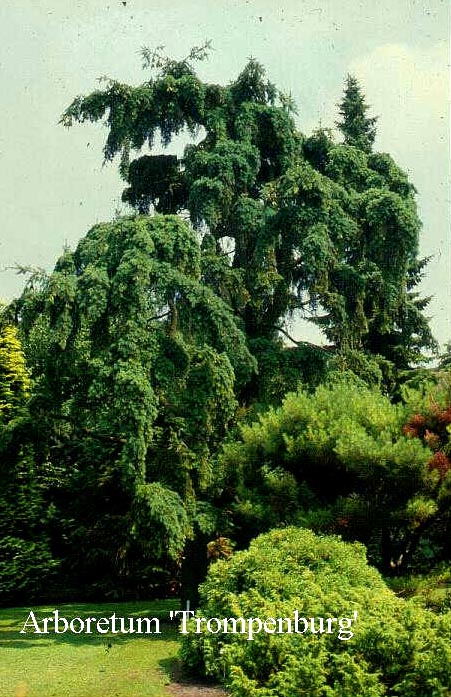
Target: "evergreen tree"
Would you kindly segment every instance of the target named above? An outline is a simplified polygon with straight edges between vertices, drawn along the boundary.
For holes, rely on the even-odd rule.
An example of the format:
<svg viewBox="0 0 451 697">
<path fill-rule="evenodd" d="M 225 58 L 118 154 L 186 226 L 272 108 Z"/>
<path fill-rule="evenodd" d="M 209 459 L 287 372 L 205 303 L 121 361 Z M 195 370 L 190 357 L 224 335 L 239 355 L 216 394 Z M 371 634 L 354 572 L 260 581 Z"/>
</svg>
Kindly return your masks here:
<svg viewBox="0 0 451 697">
<path fill-rule="evenodd" d="M 113 223 L 95 225 L 81 241 L 74 253 L 66 252 L 40 288 L 28 288 L 14 306 L 30 355 L 35 384 L 30 414 L 40 430 L 39 438 L 49 456 L 48 468 L 62 468 L 63 492 L 54 492 L 60 527 L 67 542 L 62 550 L 66 567 L 81 589 L 90 586 L 92 592 L 150 590 L 153 584 L 167 582 L 171 572 L 177 568 L 187 540 L 200 530 L 196 523 L 205 493 L 212 484 L 211 456 L 233 419 L 237 405 L 235 394 L 256 368 L 242 332 L 228 306 L 201 282 L 201 251 L 194 232 L 180 217 L 159 215 L 125 218 Z M 203 512 L 201 527 L 214 533 L 215 521 Z"/>
<path fill-rule="evenodd" d="M 389 156 L 370 153 L 377 119 L 366 117 L 367 108 L 355 78 L 349 77 L 342 107 L 345 144 L 337 145 L 324 130 L 306 139 L 295 127 L 292 104 L 265 77 L 264 69 L 252 59 L 235 81 L 226 86 L 204 83 L 196 76 L 191 58 L 205 56 L 200 51 L 179 62 L 165 58 L 159 53 L 146 52 L 146 64 L 158 72 L 137 88 L 110 80 L 104 89 L 74 100 L 61 119 L 67 127 L 75 122 L 107 120 L 109 131 L 104 152 L 106 161 L 120 154 L 122 174 L 129 184 L 122 196 L 140 212 L 189 212 L 192 223 L 202 237 L 202 270 L 204 281 L 229 304 L 243 324 L 251 348 L 267 363 L 267 351 L 261 353 L 262 345 L 276 351 L 279 328 L 294 313 L 311 313 L 337 351 L 374 351 L 403 365 L 433 341 L 418 304 L 414 305 L 425 330 L 418 331 L 415 349 L 400 357 L 389 347 L 391 335 L 399 334 L 401 326 L 412 325 L 412 306 L 408 296 L 409 270 L 416 266 L 419 228 L 413 186 Z M 141 154 L 142 147 L 153 146 L 158 131 L 165 146 L 184 129 L 193 135 L 204 128 L 204 139 L 185 148 L 184 156 Z M 305 353 L 305 346 L 298 346 L 298 354 Z"/>
<path fill-rule="evenodd" d="M 349 74 L 346 79 L 344 94 L 342 100 L 339 104 L 339 111 L 341 118 L 336 124 L 344 137 L 344 142 L 365 152 L 370 153 L 373 146 L 376 134 L 376 127 L 377 117 L 368 117 L 367 114 L 369 107 L 366 103 L 360 86 L 356 78 Z"/>
</svg>

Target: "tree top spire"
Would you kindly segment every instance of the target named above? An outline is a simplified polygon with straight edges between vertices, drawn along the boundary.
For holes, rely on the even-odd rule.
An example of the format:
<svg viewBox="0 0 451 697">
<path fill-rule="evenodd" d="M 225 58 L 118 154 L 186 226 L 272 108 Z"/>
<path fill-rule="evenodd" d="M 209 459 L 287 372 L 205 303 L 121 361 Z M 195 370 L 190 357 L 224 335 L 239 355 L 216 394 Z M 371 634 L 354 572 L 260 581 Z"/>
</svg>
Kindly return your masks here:
<svg viewBox="0 0 451 697">
<path fill-rule="evenodd" d="M 360 85 L 355 76 L 348 74 L 346 78 L 344 93 L 341 101 L 338 105 L 341 119 L 335 122 L 337 126 L 344 136 L 344 140 L 347 145 L 351 145 L 360 149 L 367 153 L 371 152 L 374 142 L 376 134 L 376 127 L 377 117 L 370 117 L 366 115 L 370 107 L 366 103 L 364 94 Z"/>
</svg>

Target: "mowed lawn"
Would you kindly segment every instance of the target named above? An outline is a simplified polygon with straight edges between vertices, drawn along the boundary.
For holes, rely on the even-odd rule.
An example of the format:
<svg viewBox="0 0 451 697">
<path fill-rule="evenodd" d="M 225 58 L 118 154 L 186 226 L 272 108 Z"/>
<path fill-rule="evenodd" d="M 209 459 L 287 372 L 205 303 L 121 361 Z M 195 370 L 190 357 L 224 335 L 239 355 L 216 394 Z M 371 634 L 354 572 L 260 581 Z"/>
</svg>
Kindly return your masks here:
<svg viewBox="0 0 451 697">
<path fill-rule="evenodd" d="M 58 606 L 59 615 L 70 619 L 77 617 L 109 617 L 114 613 L 119 617 L 159 617 L 161 634 L 79 634 L 34 634 L 29 627 L 26 635 L 20 632 L 32 608 L 38 621 L 45 616 L 52 616 L 55 606 L 0 609 L 0 697 L 163 697 L 172 661 L 176 658 L 178 650 L 177 622 L 169 623 L 169 610 L 178 608 L 178 602 L 168 601 L 99 604 L 67 605 Z"/>
</svg>

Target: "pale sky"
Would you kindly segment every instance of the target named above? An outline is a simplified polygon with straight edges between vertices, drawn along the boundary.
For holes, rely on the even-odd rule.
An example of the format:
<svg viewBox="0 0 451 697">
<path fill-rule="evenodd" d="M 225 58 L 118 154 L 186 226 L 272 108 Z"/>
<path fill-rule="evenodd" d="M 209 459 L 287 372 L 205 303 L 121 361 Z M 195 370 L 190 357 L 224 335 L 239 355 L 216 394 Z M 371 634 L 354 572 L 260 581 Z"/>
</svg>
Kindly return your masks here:
<svg viewBox="0 0 451 697">
<path fill-rule="evenodd" d="M 123 187 L 115 163 L 102 168 L 102 147 L 107 131 L 100 125 L 84 124 L 68 130 L 57 124 L 61 114 L 76 95 L 89 93 L 98 87 L 97 78 L 104 75 L 137 85 L 145 80 L 138 49 L 163 44 L 168 55 L 182 59 L 192 47 L 211 39 L 214 48 L 208 61 L 198 65 L 200 77 L 222 84 L 235 78 L 251 55 L 265 65 L 270 80 L 294 97 L 299 109 L 298 126 L 306 134 L 319 125 L 333 127 L 346 73 L 353 72 L 361 82 L 373 114 L 379 116 L 376 150 L 389 152 L 407 172 L 418 190 L 418 206 L 422 220 L 421 255 L 434 255 L 421 291 L 435 296 L 428 309 L 434 333 L 441 343 L 451 340 L 450 167 L 449 130 L 449 0 L 253 0 L 126 0 L 0 0 L 0 204 L 3 212 L 0 241 L 0 298 L 9 299 L 20 293 L 25 279 L 7 268 L 17 263 L 52 269 L 65 244 L 73 247 L 95 222 L 113 219 Z"/>
</svg>

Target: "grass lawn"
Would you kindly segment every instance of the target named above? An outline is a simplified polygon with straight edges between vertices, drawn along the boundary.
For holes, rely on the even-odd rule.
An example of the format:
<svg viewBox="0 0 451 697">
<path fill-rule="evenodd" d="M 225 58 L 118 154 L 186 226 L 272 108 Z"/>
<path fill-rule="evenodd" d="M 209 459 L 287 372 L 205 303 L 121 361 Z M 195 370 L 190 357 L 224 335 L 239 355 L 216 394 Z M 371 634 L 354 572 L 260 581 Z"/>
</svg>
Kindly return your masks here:
<svg viewBox="0 0 451 697">
<path fill-rule="evenodd" d="M 94 624 L 92 634 L 74 634 L 69 631 L 64 634 L 35 634 L 30 624 L 26 635 L 20 633 L 31 608 L 0 609 L 0 697 L 163 697 L 168 678 L 166 671 L 176 657 L 178 649 L 177 623 L 163 624 L 163 618 L 168 622 L 169 610 L 178 608 L 177 601 L 161 601 L 58 606 L 59 615 L 71 619 L 75 617 L 110 617 L 113 612 L 119 617 L 159 617 L 161 634 L 98 634 Z M 52 614 L 56 607 L 47 607 L 32 608 L 38 621 Z"/>
</svg>

